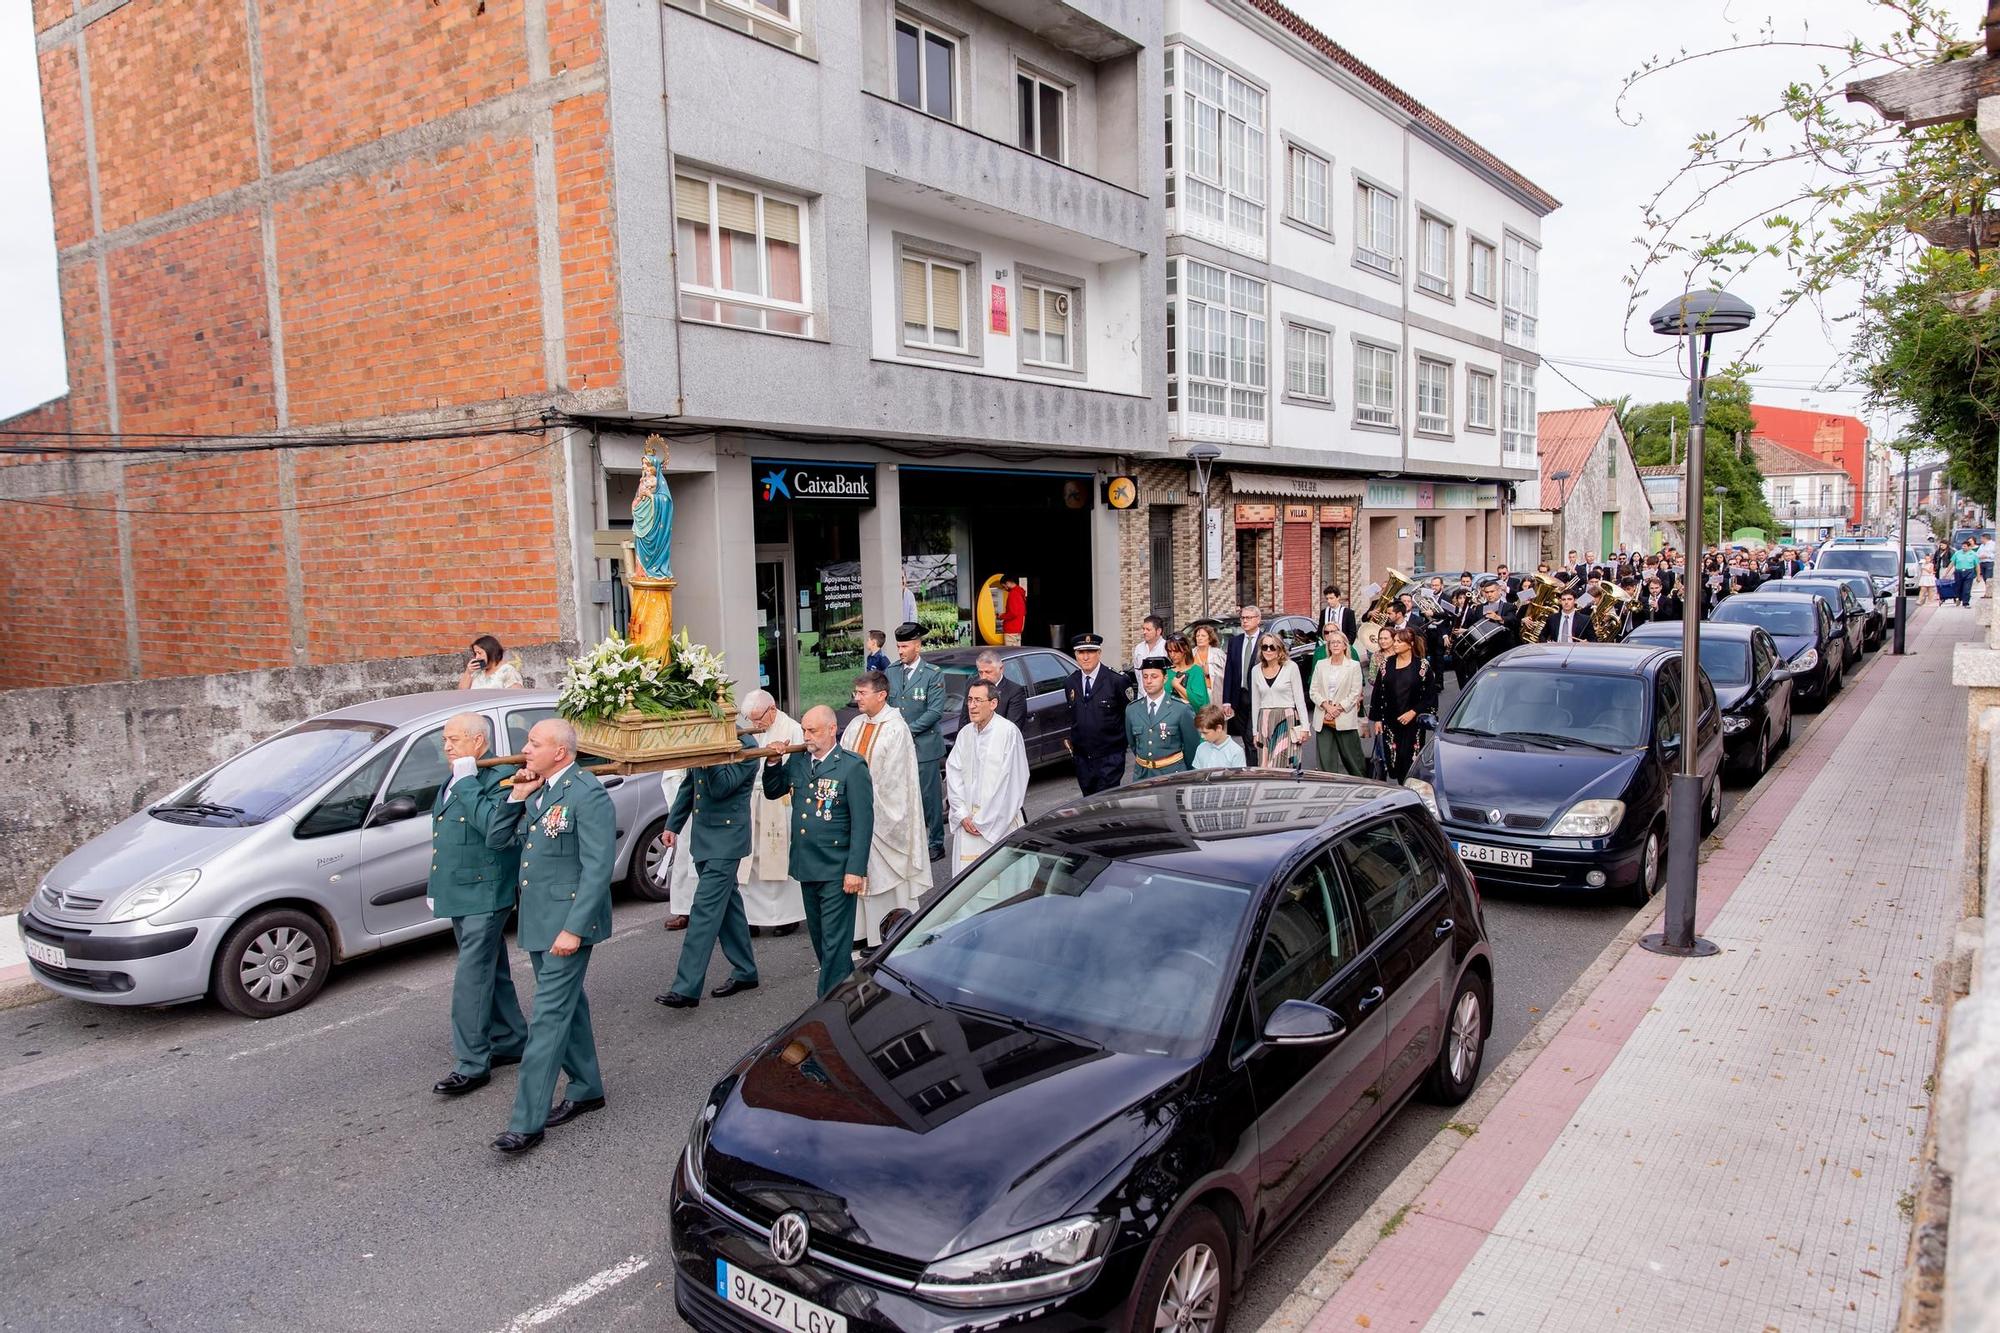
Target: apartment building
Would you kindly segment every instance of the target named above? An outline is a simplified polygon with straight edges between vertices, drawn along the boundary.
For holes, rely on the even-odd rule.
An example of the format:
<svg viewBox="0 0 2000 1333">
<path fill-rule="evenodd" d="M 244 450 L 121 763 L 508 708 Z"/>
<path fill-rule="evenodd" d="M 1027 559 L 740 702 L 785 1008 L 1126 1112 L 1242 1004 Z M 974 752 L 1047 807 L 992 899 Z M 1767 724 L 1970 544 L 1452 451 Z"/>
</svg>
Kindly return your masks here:
<svg viewBox="0 0 2000 1333">
<path fill-rule="evenodd" d="M 1858 524 L 1859 489 L 1837 460 L 1804 453 L 1759 435 L 1750 437 L 1751 451 L 1763 479 L 1763 495 L 1777 524 L 1777 539 L 1789 545 L 1808 545 L 1848 531 L 1850 523 Z"/>
<path fill-rule="evenodd" d="M 1384 573 L 1491 567 L 1510 558 L 1517 488 L 1536 481 L 1539 225 L 1558 201 L 1276 0 L 1166 0 L 1164 40 L 1166 416 L 1168 459 L 1141 465 L 1140 503 L 1128 514 L 1127 604 L 1178 620 L 1246 600 L 1283 612 L 1311 610 L 1324 583 L 1364 586 Z M 1180 461 L 1214 450 L 1204 521 L 1199 474 Z M 1547 523 L 1531 506 L 1525 528 Z"/>
</svg>

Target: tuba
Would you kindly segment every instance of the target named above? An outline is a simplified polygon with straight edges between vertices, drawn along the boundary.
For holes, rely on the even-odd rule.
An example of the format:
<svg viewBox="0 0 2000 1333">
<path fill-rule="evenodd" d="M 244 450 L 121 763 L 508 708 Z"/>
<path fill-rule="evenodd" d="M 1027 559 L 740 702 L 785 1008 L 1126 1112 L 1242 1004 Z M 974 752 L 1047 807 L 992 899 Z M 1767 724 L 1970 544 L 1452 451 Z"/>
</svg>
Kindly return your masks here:
<svg viewBox="0 0 2000 1333">
<path fill-rule="evenodd" d="M 1627 613 L 1631 597 L 1608 581 L 1600 583 L 1598 598 L 1591 612 L 1591 624 L 1599 642 L 1616 642 L 1622 640 Z"/>
<path fill-rule="evenodd" d="M 1556 612 L 1563 585 L 1551 576 L 1537 573 L 1530 576 L 1533 586 L 1531 598 L 1522 608 L 1520 615 L 1520 630 L 1522 641 L 1526 643 L 1540 642 L 1548 618 Z"/>
<path fill-rule="evenodd" d="M 1386 579 L 1377 595 L 1362 618 L 1365 622 L 1379 626 L 1386 626 L 1393 616 L 1396 599 L 1410 582 L 1409 577 L 1393 569 L 1388 569 Z"/>
</svg>

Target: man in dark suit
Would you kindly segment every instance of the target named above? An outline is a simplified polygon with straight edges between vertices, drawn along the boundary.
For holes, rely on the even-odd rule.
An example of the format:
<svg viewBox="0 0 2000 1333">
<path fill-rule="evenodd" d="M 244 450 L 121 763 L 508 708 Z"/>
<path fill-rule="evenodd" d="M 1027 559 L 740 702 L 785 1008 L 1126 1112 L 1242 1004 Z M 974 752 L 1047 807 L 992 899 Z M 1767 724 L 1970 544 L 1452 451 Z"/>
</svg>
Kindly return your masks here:
<svg viewBox="0 0 2000 1333">
<path fill-rule="evenodd" d="M 1066 745 L 1073 757 L 1079 789 L 1087 796 L 1119 785 L 1123 781 L 1128 747 L 1124 720 L 1131 680 L 1126 674 L 1102 663 L 1102 637 L 1088 632 L 1072 639 L 1072 650 L 1080 669 L 1068 676 L 1065 686 L 1071 733 Z"/>
<path fill-rule="evenodd" d="M 1573 593 L 1565 591 L 1560 596 L 1558 613 L 1547 618 L 1543 626 L 1541 643 L 1595 642 L 1596 636 L 1589 613 L 1578 608 L 1578 599 Z"/>
<path fill-rule="evenodd" d="M 759 980 L 745 908 L 738 890 L 738 867 L 751 850 L 751 800 L 759 769 L 754 759 L 693 768 L 682 782 L 667 816 L 663 845 L 672 848 L 692 820 L 688 847 L 699 877 L 675 977 L 666 992 L 654 998 L 668 1008 L 694 1008 L 698 1003 L 712 951 L 718 941 L 731 970 L 726 981 L 710 993 L 719 999 L 759 987 Z M 754 748 L 754 737 L 741 735 L 741 748 Z"/>
<path fill-rule="evenodd" d="M 612 924 L 610 884 L 616 849 L 616 811 L 598 779 L 577 764 L 575 728 L 559 718 L 548 718 L 534 725 L 523 750 L 524 766 L 514 779 L 510 799 L 497 808 L 488 842 L 495 849 L 520 846 L 518 939 L 529 955 L 536 979 L 536 994 L 509 1127 L 492 1145 L 510 1156 L 542 1143 L 545 1130 L 604 1107 L 605 1100 L 584 984 L 593 946 L 609 938 Z M 559 1072 L 569 1075 L 563 1101 L 550 1105 Z"/>
<path fill-rule="evenodd" d="M 838 726 L 833 711 L 823 705 L 810 708 L 800 720 L 807 751 L 768 759 L 761 778 L 764 795 L 773 802 L 791 796 L 789 874 L 801 884 L 808 932 L 819 966 L 818 994 L 823 997 L 851 973 L 857 899 L 865 892 L 873 825 L 874 800 L 868 766 L 860 757 L 837 746 Z"/>
<path fill-rule="evenodd" d="M 1323 604 L 1319 614 L 1319 627 L 1322 633 L 1329 627 L 1336 628 L 1352 642 L 1356 637 L 1358 619 L 1353 608 L 1345 604 L 1342 590 L 1336 585 L 1327 585 L 1323 590 Z"/>
<path fill-rule="evenodd" d="M 1220 703 L 1228 720 L 1228 731 L 1245 743 L 1247 754 L 1253 723 L 1251 712 L 1251 673 L 1257 666 L 1257 639 L 1261 631 L 1261 609 L 1252 604 L 1240 607 L 1241 633 L 1230 637 L 1225 645 L 1225 662 Z"/>
<path fill-rule="evenodd" d="M 1027 724 L 1027 693 L 1025 687 L 1005 677 L 1003 658 L 996 652 L 989 649 L 981 652 L 976 660 L 977 678 L 993 686 L 998 696 L 998 714 L 1025 732 Z M 971 723 L 968 706 L 962 701 L 960 717 L 961 728 Z"/>
</svg>

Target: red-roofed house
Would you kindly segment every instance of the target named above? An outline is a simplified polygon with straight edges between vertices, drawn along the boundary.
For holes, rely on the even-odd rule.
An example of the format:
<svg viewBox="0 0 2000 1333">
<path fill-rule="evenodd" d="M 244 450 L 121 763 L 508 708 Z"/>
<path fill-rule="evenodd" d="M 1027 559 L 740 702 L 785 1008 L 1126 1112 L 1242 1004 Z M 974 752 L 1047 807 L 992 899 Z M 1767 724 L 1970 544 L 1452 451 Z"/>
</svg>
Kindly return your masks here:
<svg viewBox="0 0 2000 1333">
<path fill-rule="evenodd" d="M 1582 559 L 1595 561 L 1619 550 L 1649 550 L 1652 510 L 1637 464 L 1612 408 L 1605 405 L 1539 413 L 1540 497 L 1541 508 L 1558 516 L 1554 529 L 1543 529 L 1544 558 L 1557 565 L 1569 563 L 1566 552 L 1574 549 Z"/>
<path fill-rule="evenodd" d="M 1860 525 L 1865 521 L 1864 508 L 1869 431 L 1865 423 L 1855 416 L 1752 404 L 1751 410 L 1756 434 L 1788 449 L 1835 466 L 1851 482 L 1846 496 L 1847 508 L 1845 516 L 1812 525 L 1815 534 L 1819 526 L 1831 526 L 1837 534 L 1848 524 Z M 1774 515 L 1784 517 L 1778 505 L 1773 504 Z"/>
<path fill-rule="evenodd" d="M 1806 544 L 1843 532 L 1857 509 L 1857 487 L 1836 461 L 1805 453 L 1759 435 L 1753 435 L 1749 444 L 1763 479 L 1764 496 L 1775 519 L 1793 544 Z"/>
</svg>

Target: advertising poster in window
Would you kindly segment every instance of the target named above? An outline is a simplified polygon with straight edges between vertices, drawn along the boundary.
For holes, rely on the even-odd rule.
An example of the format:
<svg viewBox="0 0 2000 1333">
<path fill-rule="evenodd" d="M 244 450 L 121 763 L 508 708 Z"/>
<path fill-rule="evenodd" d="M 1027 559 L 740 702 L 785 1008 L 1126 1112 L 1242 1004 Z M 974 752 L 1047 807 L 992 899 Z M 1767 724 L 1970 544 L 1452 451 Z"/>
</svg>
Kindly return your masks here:
<svg viewBox="0 0 2000 1333">
<path fill-rule="evenodd" d="M 844 706 L 851 694 L 852 676 L 860 671 L 865 657 L 865 640 L 862 619 L 862 575 L 859 561 L 843 561 L 820 566 L 816 572 L 812 595 L 811 622 L 816 632 L 800 631 L 801 678 L 799 694 L 802 708 L 821 703 L 836 707 Z"/>
<path fill-rule="evenodd" d="M 904 556 L 903 575 L 905 589 L 915 603 L 915 619 L 925 627 L 926 645 L 963 644 L 970 642 L 970 624 L 960 605 L 958 561 L 955 551 L 932 554 Z"/>
</svg>

